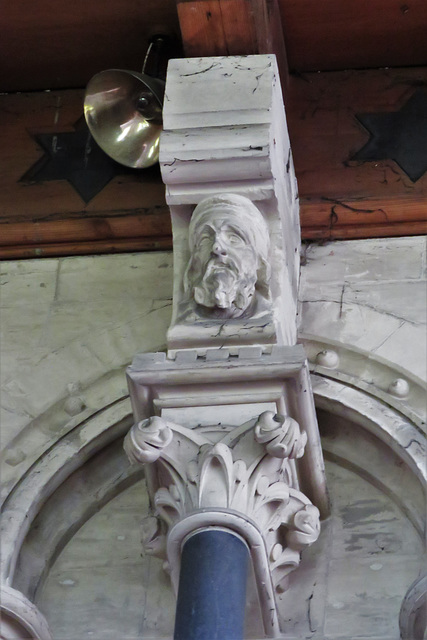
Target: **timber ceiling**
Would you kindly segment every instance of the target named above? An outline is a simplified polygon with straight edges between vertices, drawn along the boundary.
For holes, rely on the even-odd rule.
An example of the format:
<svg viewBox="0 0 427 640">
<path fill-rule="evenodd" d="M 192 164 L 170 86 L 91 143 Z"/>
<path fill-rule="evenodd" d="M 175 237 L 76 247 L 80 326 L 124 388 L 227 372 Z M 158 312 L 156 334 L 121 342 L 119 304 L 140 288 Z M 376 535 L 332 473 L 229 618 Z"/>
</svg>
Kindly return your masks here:
<svg viewBox="0 0 427 640">
<path fill-rule="evenodd" d="M 82 117 L 82 89 L 93 74 L 107 68 L 140 69 L 151 37 L 160 33 L 169 35 L 168 57 L 262 53 L 277 53 L 301 199 L 302 235 L 309 239 L 353 238 L 425 233 L 427 229 L 427 174 L 424 169 L 427 144 L 419 140 L 427 133 L 426 93 L 427 83 L 427 0 L 119 0 L 75 0 L 71 3 L 55 0 L 16 0 L 3 4 L 1 13 L 0 76 L 3 152 L 1 157 L 0 258 L 168 248 L 171 244 L 169 219 L 158 168 L 143 172 L 117 170 L 96 153 L 89 169 L 81 164 L 88 145 Z M 395 150 L 396 138 L 384 136 L 390 128 L 406 131 L 405 140 L 412 139 L 415 146 Z M 416 146 L 419 160 L 413 161 Z"/>
<path fill-rule="evenodd" d="M 244 34 L 241 26 L 247 24 L 246 15 L 263 4 L 263 0 L 185 0 L 177 2 L 172 0 L 77 0 L 71 2 L 52 0 L 14 0 L 3 3 L 0 18 L 1 31 L 0 56 L 2 63 L 1 85 L 3 91 L 21 91 L 83 87 L 94 73 L 109 68 L 126 68 L 137 69 L 141 67 L 150 37 L 158 33 L 167 33 L 179 39 L 180 29 L 177 7 L 181 14 L 189 50 L 198 43 L 196 30 L 201 31 L 210 23 L 210 33 L 202 55 L 215 55 L 220 52 L 222 27 L 215 22 L 215 14 L 222 11 L 230 30 L 228 41 L 230 55 L 242 53 L 242 40 L 246 39 L 246 49 L 254 42 L 250 25 Z M 301 72 L 306 71 L 415 66 L 427 64 L 427 0 L 278 0 L 279 9 L 290 69 Z M 188 18 L 189 13 L 193 15 L 191 25 Z M 244 53 L 258 53 L 254 49 Z"/>
</svg>

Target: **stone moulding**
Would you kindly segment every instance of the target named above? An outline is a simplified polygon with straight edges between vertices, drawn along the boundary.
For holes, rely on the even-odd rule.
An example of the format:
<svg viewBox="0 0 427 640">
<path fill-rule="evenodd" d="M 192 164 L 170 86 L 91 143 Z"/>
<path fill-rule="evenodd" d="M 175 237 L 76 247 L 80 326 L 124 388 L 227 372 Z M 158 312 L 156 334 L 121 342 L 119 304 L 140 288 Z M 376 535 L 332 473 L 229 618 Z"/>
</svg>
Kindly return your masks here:
<svg viewBox="0 0 427 640">
<path fill-rule="evenodd" d="M 77 467 L 85 470 L 85 462 L 93 451 L 101 450 L 108 441 L 123 437 L 132 424 L 129 399 L 113 396 L 103 409 L 88 418 L 84 415 L 74 429 L 76 446 L 64 448 L 63 438 L 31 464 L 31 470 L 20 479 L 6 501 L 1 519 L 2 529 L 2 584 L 14 585 L 15 563 L 20 554 L 25 535 L 38 513 L 42 516 L 46 499 L 71 473 Z M 362 389 L 358 389 L 344 381 L 338 382 L 327 377 L 319 370 L 312 376 L 314 396 L 317 407 L 326 409 L 335 415 L 346 417 L 356 429 L 359 424 L 378 437 L 386 447 L 396 451 L 411 476 L 418 479 L 425 485 L 425 454 L 417 453 L 416 447 L 404 448 L 420 433 L 403 415 Z M 303 354 L 288 352 L 287 365 L 281 363 L 276 350 L 271 356 L 263 356 L 264 362 L 269 362 L 274 370 L 273 380 L 267 382 L 271 400 L 278 400 L 283 384 L 283 379 L 296 380 L 298 369 L 303 361 Z M 171 366 L 171 377 L 173 372 L 173 361 L 168 361 L 165 353 L 137 356 L 133 364 L 137 369 L 140 362 L 143 376 L 145 367 L 149 370 L 144 379 L 144 384 L 148 385 L 156 360 Z M 199 361 L 208 367 L 211 361 L 192 352 L 188 354 L 178 354 L 174 364 L 186 361 L 189 368 Z M 153 374 L 153 397 L 146 396 L 150 408 L 155 401 L 162 403 L 156 389 L 160 389 L 160 380 L 167 378 L 159 366 L 158 372 Z M 260 350 L 255 347 L 240 347 L 240 357 L 232 356 L 231 361 L 236 364 L 241 357 L 254 361 L 256 353 L 261 358 Z M 20 445 L 24 451 L 31 451 L 34 446 L 33 439 L 21 440 Z M 164 384 L 165 389 L 170 389 L 170 397 L 164 404 L 179 403 L 170 385 Z M 244 385 L 236 391 L 236 398 L 244 396 Z M 423 501 L 413 517 L 423 512 Z M 279 379 L 282 375 L 282 386 L 274 381 L 274 376 Z M 32 599 L 33 595 L 23 588 L 23 592 Z M 255 387 L 250 387 L 247 396 L 251 396 Z M 417 530 L 421 531 L 424 522 L 420 522 Z M 51 419 L 49 415 L 44 422 L 49 425 Z M 297 460 L 298 466 L 303 462 L 302 458 Z M 94 388 L 98 389 L 98 382 L 94 382 Z M 310 446 L 307 442 L 306 456 Z M 89 444 L 91 453 L 86 452 Z"/>
<path fill-rule="evenodd" d="M 53 640 L 51 635 L 45 618 L 33 603 L 28 600 L 22 593 L 8 586 L 2 585 L 0 597 L 0 609 L 1 613 L 0 628 L 0 635 L 3 640 L 21 640 L 24 638 L 30 638 L 33 640 Z"/>
<path fill-rule="evenodd" d="M 374 436 L 377 446 L 373 446 L 372 438 L 365 446 L 369 447 L 368 455 L 361 450 L 343 447 L 339 442 L 344 442 L 344 435 L 340 429 L 340 437 L 335 440 L 324 438 L 322 442 L 325 458 L 345 461 L 345 465 L 355 469 L 358 474 L 369 479 L 372 484 L 381 488 L 387 495 L 392 495 L 395 502 L 412 523 L 421 540 L 425 541 L 425 493 L 427 485 L 426 460 L 426 439 L 409 420 L 383 402 L 361 390 L 316 373 L 312 375 L 313 391 L 317 408 L 342 418 L 350 424 L 357 425 L 360 439 L 364 433 Z M 410 484 L 402 482 L 402 474 L 396 476 L 394 465 L 385 468 L 387 472 L 378 473 L 386 453 L 393 456 L 395 461 L 404 472 Z"/>
<path fill-rule="evenodd" d="M 425 637 L 425 633 L 427 625 L 427 573 L 423 572 L 411 585 L 406 594 L 401 607 L 399 619 L 399 623 L 402 640 L 423 640 Z"/>
<path fill-rule="evenodd" d="M 427 413 L 425 400 L 427 388 L 425 382 L 410 372 L 399 367 L 391 362 L 375 356 L 375 354 L 331 340 L 322 340 L 309 334 L 303 333 L 300 337 L 309 361 L 310 371 L 326 378 L 334 379 L 348 385 L 358 388 L 368 395 L 372 395 L 404 415 L 417 427 L 420 432 L 425 434 Z M 403 392 L 399 393 L 402 388 Z"/>
<path fill-rule="evenodd" d="M 4 502 L 0 522 L 0 530 L 2 542 L 2 549 L 0 569 L 1 584 L 13 584 L 16 566 L 22 545 L 34 519 L 42 509 L 47 500 L 72 472 L 83 465 L 94 454 L 125 433 L 129 425 L 129 401 L 127 397 L 114 402 L 88 420 L 83 420 L 67 437 L 65 441 L 61 439 L 34 463 L 30 469 L 15 486 Z"/>
</svg>

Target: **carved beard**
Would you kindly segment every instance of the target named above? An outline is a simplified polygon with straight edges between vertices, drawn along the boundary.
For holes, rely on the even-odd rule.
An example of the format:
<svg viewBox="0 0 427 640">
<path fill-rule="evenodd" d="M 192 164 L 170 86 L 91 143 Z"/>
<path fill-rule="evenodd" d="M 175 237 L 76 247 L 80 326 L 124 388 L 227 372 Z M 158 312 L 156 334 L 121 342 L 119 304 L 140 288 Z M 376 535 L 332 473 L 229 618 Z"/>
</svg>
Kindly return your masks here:
<svg viewBox="0 0 427 640">
<path fill-rule="evenodd" d="M 196 303 L 213 311 L 217 317 L 230 318 L 241 317 L 251 304 L 255 291 L 256 275 L 239 273 L 236 266 L 230 262 L 227 264 L 212 258 L 208 263 L 202 276 L 194 284 L 194 298 Z"/>
</svg>

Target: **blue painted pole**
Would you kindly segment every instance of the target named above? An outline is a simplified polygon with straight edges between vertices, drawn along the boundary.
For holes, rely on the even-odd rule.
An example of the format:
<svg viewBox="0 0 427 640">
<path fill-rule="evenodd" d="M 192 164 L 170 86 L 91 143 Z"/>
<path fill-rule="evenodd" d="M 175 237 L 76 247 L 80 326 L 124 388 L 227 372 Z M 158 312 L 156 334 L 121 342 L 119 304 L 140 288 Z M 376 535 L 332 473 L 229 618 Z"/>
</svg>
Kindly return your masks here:
<svg viewBox="0 0 427 640">
<path fill-rule="evenodd" d="M 242 640 L 243 636 L 249 552 L 247 546 L 241 538 L 231 532 L 213 528 L 196 532 L 185 542 L 182 553 L 174 636 L 174 640 Z"/>
</svg>

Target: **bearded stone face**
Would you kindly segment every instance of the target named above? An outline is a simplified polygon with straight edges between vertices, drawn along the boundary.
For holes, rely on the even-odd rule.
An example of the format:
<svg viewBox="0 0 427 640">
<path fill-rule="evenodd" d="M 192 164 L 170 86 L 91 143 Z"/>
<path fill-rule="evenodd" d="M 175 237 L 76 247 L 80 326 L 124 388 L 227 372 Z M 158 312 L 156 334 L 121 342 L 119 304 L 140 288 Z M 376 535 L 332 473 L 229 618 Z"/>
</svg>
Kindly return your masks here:
<svg viewBox="0 0 427 640">
<path fill-rule="evenodd" d="M 199 227 L 196 233 L 191 272 L 189 278 L 194 298 L 197 304 L 209 310 L 210 314 L 216 317 L 229 318 L 236 318 L 242 316 L 251 305 L 253 301 L 257 279 L 258 258 L 256 252 L 243 228 L 228 218 L 218 216 L 213 218 Z"/>
</svg>

